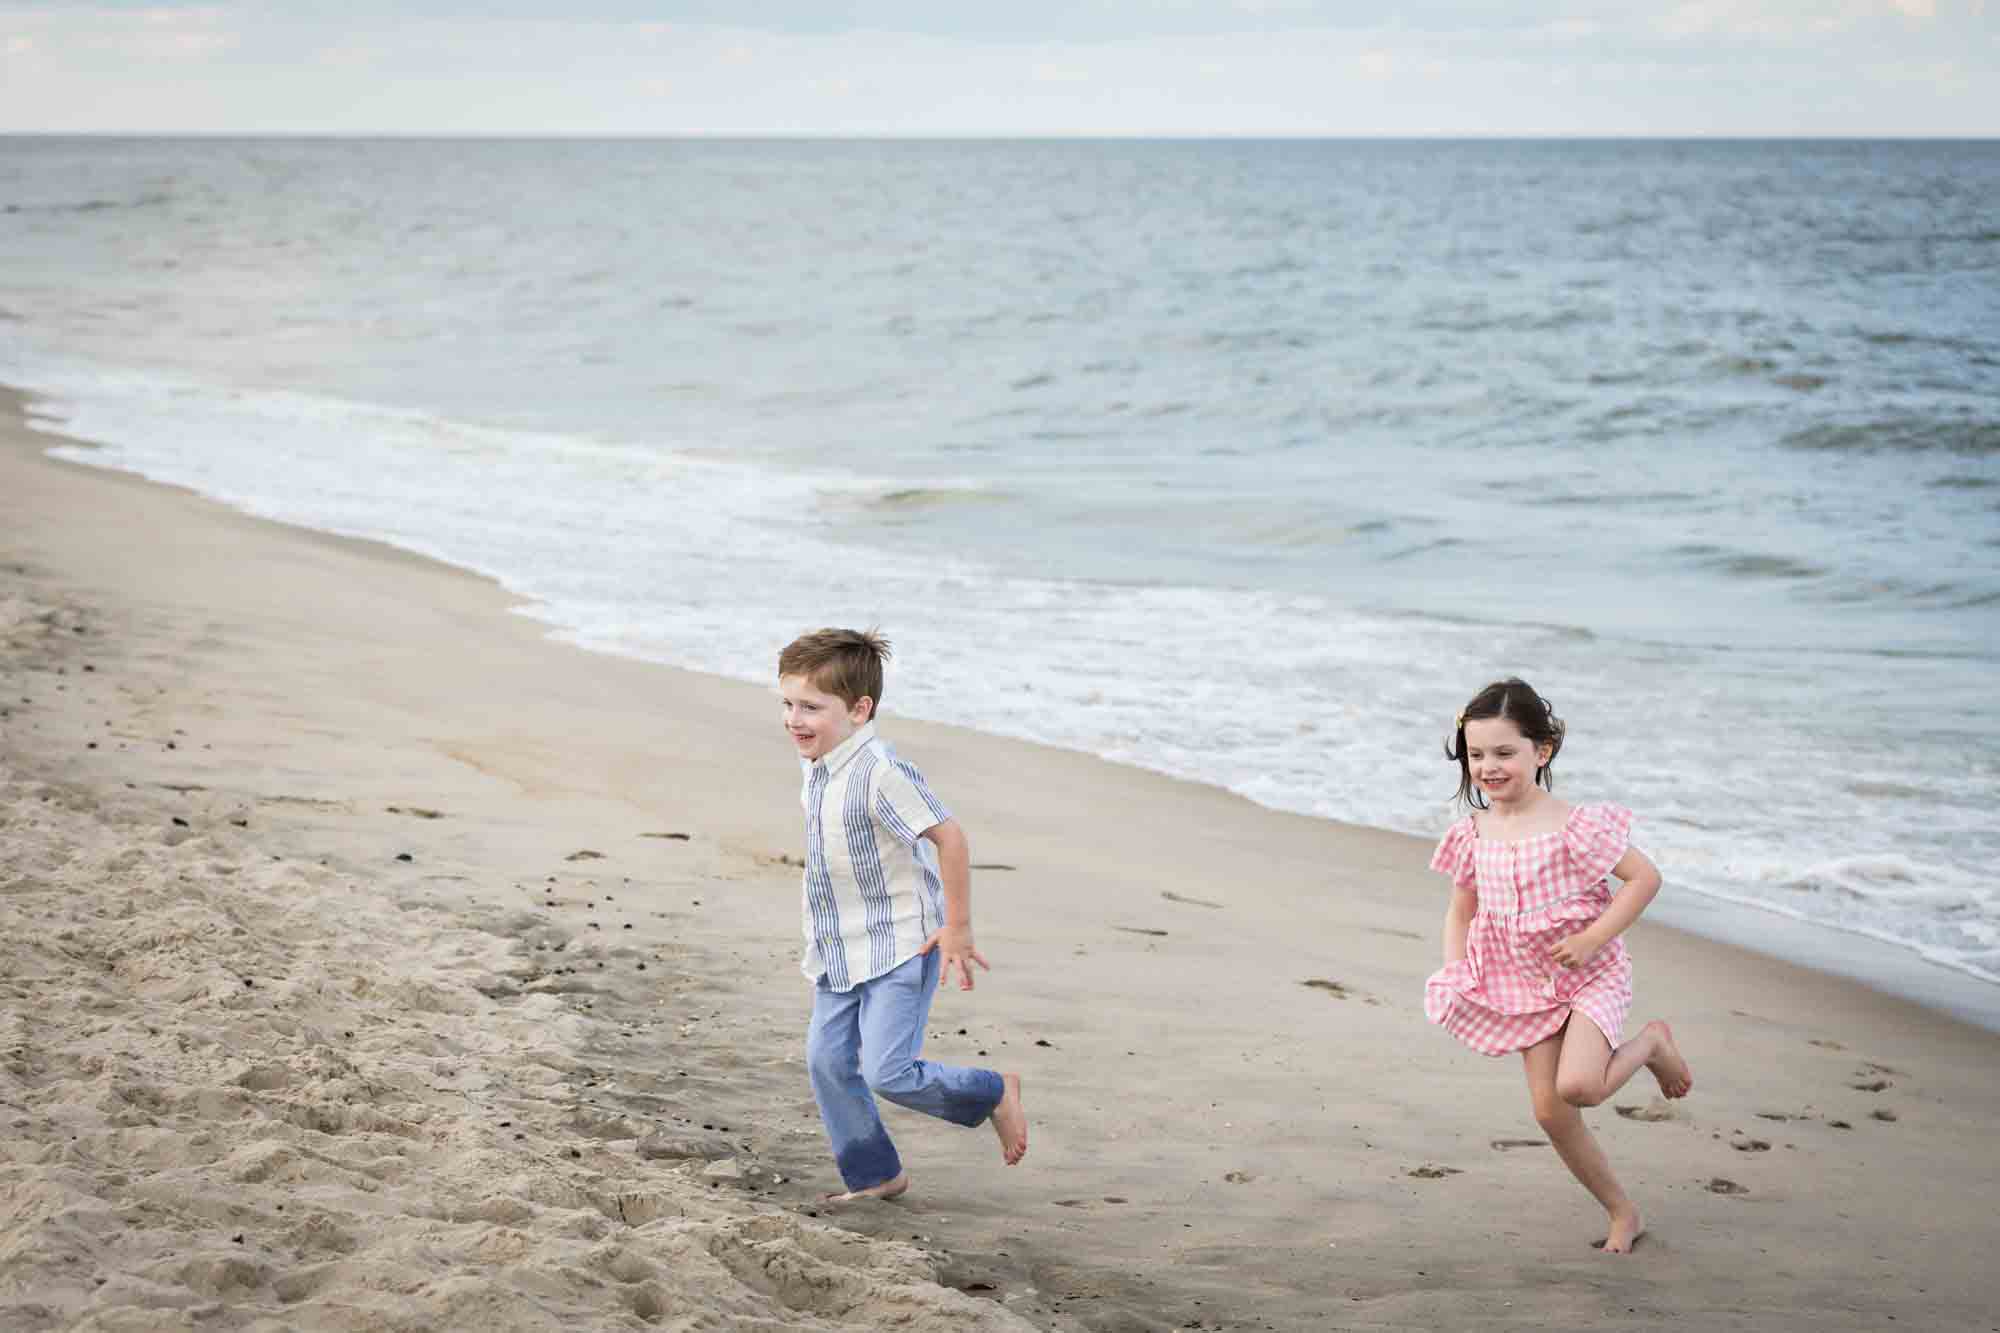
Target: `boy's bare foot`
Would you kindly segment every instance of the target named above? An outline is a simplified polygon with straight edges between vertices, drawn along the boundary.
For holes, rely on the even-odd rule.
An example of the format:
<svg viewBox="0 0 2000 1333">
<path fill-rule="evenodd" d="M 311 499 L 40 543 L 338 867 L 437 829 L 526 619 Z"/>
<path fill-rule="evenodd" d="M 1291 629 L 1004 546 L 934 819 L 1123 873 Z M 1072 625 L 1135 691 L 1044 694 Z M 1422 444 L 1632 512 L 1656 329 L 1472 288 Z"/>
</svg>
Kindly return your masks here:
<svg viewBox="0 0 2000 1333">
<path fill-rule="evenodd" d="M 1647 1024 L 1645 1030 L 1653 1035 L 1657 1043 L 1654 1055 L 1646 1064 L 1657 1080 L 1662 1095 L 1671 1100 L 1687 1096 L 1693 1085 L 1692 1071 L 1674 1041 L 1669 1023 L 1655 1019 Z"/>
<path fill-rule="evenodd" d="M 911 1182 L 906 1172 L 899 1172 L 896 1176 L 875 1186 L 860 1190 L 830 1193 L 821 1196 L 820 1202 L 831 1204 L 854 1202 L 866 1200 L 892 1200 L 907 1191 Z"/>
<path fill-rule="evenodd" d="M 1018 1163 L 1026 1154 L 1028 1147 L 1028 1123 L 1022 1100 L 1020 1075 L 1015 1074 L 1003 1074 L 1004 1096 L 989 1116 L 1000 1142 L 1005 1162 L 1010 1166 Z"/>
<path fill-rule="evenodd" d="M 1645 1232 L 1642 1216 L 1636 1208 L 1628 1205 L 1624 1211 L 1612 1214 L 1608 1235 L 1599 1247 L 1606 1253 L 1631 1253 Z"/>
</svg>

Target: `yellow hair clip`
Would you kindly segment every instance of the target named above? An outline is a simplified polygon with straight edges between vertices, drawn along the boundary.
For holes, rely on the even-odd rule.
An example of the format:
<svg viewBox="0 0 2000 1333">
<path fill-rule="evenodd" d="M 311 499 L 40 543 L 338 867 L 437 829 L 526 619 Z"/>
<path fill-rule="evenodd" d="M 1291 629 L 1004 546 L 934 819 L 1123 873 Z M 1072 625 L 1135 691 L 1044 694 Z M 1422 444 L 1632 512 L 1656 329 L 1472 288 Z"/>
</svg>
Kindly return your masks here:
<svg viewBox="0 0 2000 1333">
<path fill-rule="evenodd" d="M 1462 711 L 1456 715 L 1455 724 L 1455 729 L 1462 730 L 1465 722 L 1465 713 Z"/>
</svg>

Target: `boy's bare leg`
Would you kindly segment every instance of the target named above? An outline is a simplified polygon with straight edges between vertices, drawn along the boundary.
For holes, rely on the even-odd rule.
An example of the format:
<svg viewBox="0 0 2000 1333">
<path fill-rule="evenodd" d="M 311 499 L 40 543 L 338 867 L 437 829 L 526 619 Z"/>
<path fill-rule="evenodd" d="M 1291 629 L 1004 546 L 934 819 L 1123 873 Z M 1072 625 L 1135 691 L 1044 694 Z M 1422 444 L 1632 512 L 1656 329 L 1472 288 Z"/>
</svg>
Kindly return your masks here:
<svg viewBox="0 0 2000 1333">
<path fill-rule="evenodd" d="M 879 1200 L 895 1199 L 908 1190 L 910 1180 L 907 1172 L 899 1172 L 895 1177 L 878 1185 L 860 1190 L 830 1193 L 821 1196 L 820 1202 L 832 1204 L 874 1199 Z"/>
<path fill-rule="evenodd" d="M 1005 1162 L 1010 1166 L 1018 1163 L 1026 1154 L 1028 1147 L 1028 1122 L 1022 1099 L 1022 1082 L 1019 1074 L 1002 1074 L 1005 1091 L 1002 1098 L 991 1114 L 990 1120 L 1000 1141 Z"/>
</svg>

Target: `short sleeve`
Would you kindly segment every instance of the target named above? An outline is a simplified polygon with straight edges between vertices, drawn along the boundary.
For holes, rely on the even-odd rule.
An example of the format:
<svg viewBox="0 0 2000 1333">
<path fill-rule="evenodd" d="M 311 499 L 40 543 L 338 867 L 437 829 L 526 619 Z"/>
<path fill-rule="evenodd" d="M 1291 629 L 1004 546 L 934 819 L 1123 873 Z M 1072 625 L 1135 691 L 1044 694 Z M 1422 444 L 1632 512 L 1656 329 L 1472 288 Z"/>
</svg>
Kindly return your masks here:
<svg viewBox="0 0 2000 1333">
<path fill-rule="evenodd" d="M 1588 883 L 1595 884 L 1608 876 L 1630 845 L 1632 813 L 1624 807 L 1607 803 L 1579 806 L 1572 810 L 1563 828 L 1563 839 L 1567 852 Z"/>
<path fill-rule="evenodd" d="M 1456 823 L 1448 830 L 1436 848 L 1430 862 L 1430 869 L 1448 875 L 1457 889 L 1476 892 L 1476 830 L 1470 815 Z"/>
<path fill-rule="evenodd" d="M 951 818 L 950 813 L 930 790 L 916 767 L 902 760 L 893 760 L 878 766 L 874 809 L 876 816 L 898 840 L 907 845 L 914 845 L 926 830 Z"/>
</svg>

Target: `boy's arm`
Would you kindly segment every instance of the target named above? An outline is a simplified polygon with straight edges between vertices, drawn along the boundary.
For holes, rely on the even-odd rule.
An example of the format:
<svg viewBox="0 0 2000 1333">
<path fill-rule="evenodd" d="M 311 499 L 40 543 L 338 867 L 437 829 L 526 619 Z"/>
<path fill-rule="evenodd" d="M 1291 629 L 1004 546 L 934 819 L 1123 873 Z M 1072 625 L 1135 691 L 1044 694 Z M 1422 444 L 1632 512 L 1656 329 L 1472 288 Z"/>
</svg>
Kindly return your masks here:
<svg viewBox="0 0 2000 1333">
<path fill-rule="evenodd" d="M 959 971 L 961 991 L 974 988 L 973 963 L 986 970 L 991 968 L 975 948 L 972 928 L 969 844 L 956 819 L 946 819 L 927 828 L 920 836 L 933 842 L 939 855 L 945 917 L 944 925 L 927 939 L 921 953 L 928 953 L 934 948 L 941 951 L 941 979 L 948 981 L 955 964 Z"/>
</svg>

